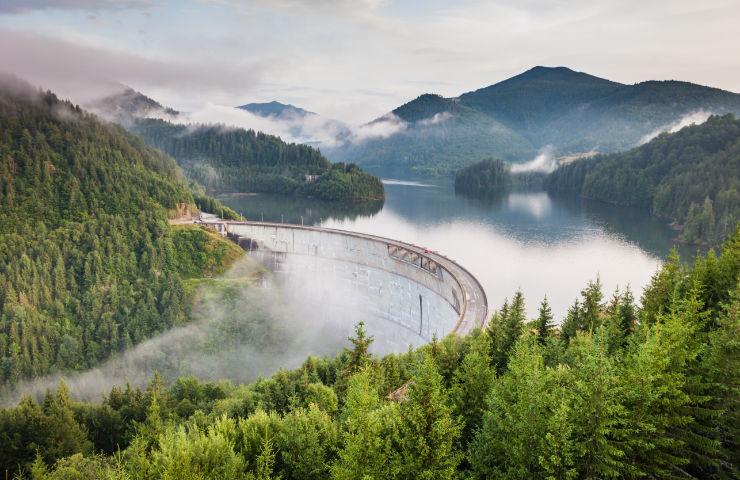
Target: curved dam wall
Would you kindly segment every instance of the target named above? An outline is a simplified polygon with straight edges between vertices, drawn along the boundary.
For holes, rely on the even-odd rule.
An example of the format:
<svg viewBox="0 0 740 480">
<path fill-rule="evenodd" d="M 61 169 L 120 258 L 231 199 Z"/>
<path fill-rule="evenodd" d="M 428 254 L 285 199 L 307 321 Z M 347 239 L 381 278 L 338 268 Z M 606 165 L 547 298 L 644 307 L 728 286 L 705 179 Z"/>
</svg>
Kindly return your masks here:
<svg viewBox="0 0 740 480">
<path fill-rule="evenodd" d="M 430 342 L 435 334 L 439 339 L 451 332 L 463 335 L 484 325 L 487 315 L 487 304 L 482 287 L 470 273 L 446 258 L 413 245 L 375 236 L 324 228 L 259 222 L 215 222 L 206 224 L 228 236 L 278 274 L 287 289 L 302 292 L 306 307 L 338 318 L 346 328 L 337 334 L 346 338 L 355 323 L 361 320 L 366 322 L 368 333 L 375 337 L 375 349 L 381 353 L 406 350 L 410 345 L 417 346 Z"/>
</svg>

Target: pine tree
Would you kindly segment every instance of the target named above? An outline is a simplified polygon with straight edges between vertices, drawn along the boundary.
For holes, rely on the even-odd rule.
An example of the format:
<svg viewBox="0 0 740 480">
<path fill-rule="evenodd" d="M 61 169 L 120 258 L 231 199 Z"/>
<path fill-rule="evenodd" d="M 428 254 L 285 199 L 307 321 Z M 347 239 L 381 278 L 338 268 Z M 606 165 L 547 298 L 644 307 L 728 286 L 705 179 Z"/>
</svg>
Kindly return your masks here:
<svg viewBox="0 0 740 480">
<path fill-rule="evenodd" d="M 349 356 L 349 360 L 346 366 L 346 373 L 350 375 L 365 368 L 369 365 L 372 358 L 368 351 L 370 346 L 374 340 L 374 336 L 367 336 L 367 332 L 364 326 L 364 322 L 360 321 L 355 326 L 355 337 L 348 337 L 353 346 L 353 350 L 346 350 Z"/>
<path fill-rule="evenodd" d="M 582 307 L 583 317 L 583 326 L 585 330 L 593 332 L 601 323 L 600 315 L 603 308 L 601 302 L 603 298 L 602 286 L 598 275 L 595 282 L 589 281 L 586 288 L 580 292 L 583 299 Z"/>
<path fill-rule="evenodd" d="M 569 353 L 572 358 L 573 380 L 570 390 L 573 399 L 572 408 L 577 414 L 573 416 L 573 434 L 576 444 L 576 468 L 580 478 L 620 478 L 624 469 L 624 453 L 621 441 L 623 426 L 624 407 L 621 402 L 617 371 L 613 361 L 608 354 L 607 340 L 605 336 L 605 327 L 601 326 L 596 334 L 585 333 L 570 342 Z"/>
<path fill-rule="evenodd" d="M 550 415 L 550 402 L 548 398 L 548 376 L 544 366 L 541 348 L 533 337 L 523 336 L 518 341 L 512 353 L 508 371 L 495 383 L 486 403 L 486 408 L 481 425 L 468 449 L 468 457 L 474 478 L 480 479 L 501 478 L 523 479 L 532 478 L 543 478 L 543 469 L 538 458 L 546 453 L 545 445 Z"/>
<path fill-rule="evenodd" d="M 576 456 L 579 449 L 574 438 L 576 429 L 573 420 L 579 413 L 573 409 L 573 396 L 571 386 L 573 382 L 573 375 L 571 369 L 559 364 L 558 367 L 549 371 L 550 385 L 548 395 L 550 404 L 545 437 L 538 459 L 539 463 L 543 470 L 543 476 L 549 480 L 570 480 L 578 477 L 578 472 L 576 468 Z"/>
<path fill-rule="evenodd" d="M 409 397 L 401 406 L 400 439 L 400 478 L 405 479 L 441 480 L 452 478 L 461 459 L 461 455 L 455 452 L 454 447 L 460 435 L 461 427 L 453 418 L 441 377 L 431 357 L 426 356 L 414 378 L 414 382 L 409 388 Z"/>
<path fill-rule="evenodd" d="M 461 438 L 461 444 L 464 449 L 472 439 L 474 432 L 480 425 L 485 407 L 485 401 L 495 381 L 495 369 L 491 367 L 489 358 L 486 351 L 485 337 L 481 335 L 472 341 L 471 349 L 463 359 L 459 367 L 455 372 L 453 378 L 453 384 L 450 395 L 454 405 L 456 416 L 462 418 L 464 422 Z"/>
<path fill-rule="evenodd" d="M 561 338 L 566 347 L 571 339 L 575 338 L 578 331 L 584 330 L 584 324 L 583 315 L 579 301 L 576 299 L 573 305 L 568 310 L 566 317 L 561 326 Z"/>
<path fill-rule="evenodd" d="M 79 452 L 88 453 L 92 452 L 92 444 L 88 439 L 86 429 L 78 423 L 71 408 L 71 401 L 69 395 L 69 389 L 64 381 L 60 381 L 57 393 L 46 411 L 45 425 L 43 429 L 43 434 L 45 438 L 45 445 L 42 449 L 42 453 L 46 461 L 50 464 L 56 460 Z"/>
<path fill-rule="evenodd" d="M 634 298 L 629 285 L 628 285 L 624 293 L 620 296 L 620 300 L 617 309 L 617 314 L 623 334 L 625 338 L 625 343 L 630 334 L 634 331 L 637 324 L 637 312 L 634 303 Z"/>
<path fill-rule="evenodd" d="M 635 346 L 626 358 L 622 374 L 623 404 L 627 409 L 625 420 L 626 435 L 625 442 L 626 460 L 630 467 L 629 476 L 640 476 L 669 477 L 690 463 L 685 449 L 687 427 L 694 421 L 687 411 L 695 400 L 686 390 L 688 367 L 697 357 L 699 344 L 695 339 L 700 326 L 696 306 L 692 300 L 682 306 L 676 298 L 672 304 L 670 313 L 658 314 L 654 324 L 643 326 L 645 341 Z"/>
<path fill-rule="evenodd" d="M 492 362 L 496 367 L 499 374 L 505 372 L 510 352 L 521 335 L 526 317 L 523 295 L 521 291 L 517 291 L 511 304 L 506 301 L 498 313 L 493 315 L 488 329 L 491 345 L 491 358 Z"/>
<path fill-rule="evenodd" d="M 329 464 L 332 460 L 338 445 L 339 433 L 336 425 L 331 417 L 314 404 L 307 409 L 299 408 L 286 415 L 283 422 L 284 428 L 279 437 L 279 448 L 283 465 L 282 472 L 284 477 L 297 480 L 308 479 L 320 480 L 329 478 Z"/>
<path fill-rule="evenodd" d="M 704 357 L 702 366 L 708 380 L 714 388 L 713 395 L 710 406 L 713 410 L 720 412 L 719 416 L 713 419 L 712 429 L 716 434 L 720 450 L 717 465 L 705 472 L 715 475 L 720 478 L 730 478 L 740 470 L 740 282 L 731 294 L 731 299 L 720 317 L 718 328 L 710 333 L 708 351 Z"/>
<path fill-rule="evenodd" d="M 539 314 L 536 322 L 537 330 L 537 337 L 540 344 L 544 346 L 547 342 L 548 337 L 551 335 L 552 328 L 554 327 L 552 312 L 547 300 L 547 297 L 545 296 L 539 308 Z"/>
<path fill-rule="evenodd" d="M 368 372 L 360 372 L 350 377 L 345 406 L 343 412 L 346 418 L 343 439 L 344 446 L 338 453 L 338 458 L 331 465 L 331 477 L 338 480 L 362 480 L 368 478 L 396 478 L 400 464 L 395 447 L 398 435 L 399 410 L 396 404 L 383 404 L 378 397 L 377 391 Z"/>
</svg>

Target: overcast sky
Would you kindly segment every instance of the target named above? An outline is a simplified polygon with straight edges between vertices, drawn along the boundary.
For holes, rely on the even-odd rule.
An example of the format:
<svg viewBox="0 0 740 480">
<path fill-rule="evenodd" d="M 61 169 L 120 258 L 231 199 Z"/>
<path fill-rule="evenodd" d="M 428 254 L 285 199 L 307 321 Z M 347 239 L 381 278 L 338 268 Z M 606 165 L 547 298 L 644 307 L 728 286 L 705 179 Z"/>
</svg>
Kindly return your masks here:
<svg viewBox="0 0 740 480">
<path fill-rule="evenodd" d="M 563 66 L 627 84 L 653 79 L 680 79 L 740 92 L 740 0 L 499 0 L 479 1 L 307 0 L 0 0 L 0 70 L 7 70 L 79 102 L 106 89 L 107 82 L 121 81 L 176 109 L 195 112 L 207 104 L 238 105 L 250 102 L 277 100 L 355 124 L 370 120 L 425 92 L 453 96 L 497 82 L 537 65 Z"/>
</svg>

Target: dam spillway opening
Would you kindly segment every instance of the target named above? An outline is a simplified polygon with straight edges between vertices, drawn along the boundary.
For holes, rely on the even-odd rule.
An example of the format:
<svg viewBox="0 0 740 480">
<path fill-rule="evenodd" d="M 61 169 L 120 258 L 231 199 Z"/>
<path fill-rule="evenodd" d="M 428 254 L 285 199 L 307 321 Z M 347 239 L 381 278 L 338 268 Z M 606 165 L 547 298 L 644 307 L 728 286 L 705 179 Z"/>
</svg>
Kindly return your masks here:
<svg viewBox="0 0 740 480">
<path fill-rule="evenodd" d="M 206 224 L 229 238 L 275 273 L 281 289 L 288 292 L 306 314 L 305 329 L 322 331 L 328 343 L 342 344 L 352 334 L 356 323 L 363 321 L 369 334 L 375 338 L 372 348 L 375 353 L 399 352 L 428 343 L 435 337 L 441 338 L 452 332 L 463 335 L 484 325 L 487 315 L 487 302 L 482 287 L 469 272 L 441 255 L 419 247 L 390 239 L 357 233 L 316 227 L 258 222 L 215 222 Z"/>
</svg>

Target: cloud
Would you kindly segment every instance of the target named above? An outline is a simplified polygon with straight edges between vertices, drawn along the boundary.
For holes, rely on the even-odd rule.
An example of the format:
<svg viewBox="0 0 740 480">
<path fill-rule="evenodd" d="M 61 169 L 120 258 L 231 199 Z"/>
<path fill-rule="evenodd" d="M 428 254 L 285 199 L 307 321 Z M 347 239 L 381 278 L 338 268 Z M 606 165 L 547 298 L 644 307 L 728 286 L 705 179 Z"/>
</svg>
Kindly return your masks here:
<svg viewBox="0 0 740 480">
<path fill-rule="evenodd" d="M 369 18 L 375 16 L 377 11 L 388 4 L 388 0 L 225 0 L 221 3 L 236 5 L 255 5 L 267 8 L 271 10 L 278 10 L 286 12 L 315 15 L 322 15 L 352 17 L 357 18 Z"/>
<path fill-rule="evenodd" d="M 354 129 L 352 133 L 351 141 L 356 143 L 373 138 L 386 138 L 398 133 L 403 132 L 407 127 L 407 123 L 402 120 L 394 114 L 390 113 L 377 120 L 360 126 Z"/>
<path fill-rule="evenodd" d="M 355 126 L 313 114 L 309 115 L 289 114 L 278 116 L 273 115 L 265 117 L 235 107 L 207 103 L 204 107 L 192 112 L 184 112 L 175 117 L 167 115 L 163 112 L 150 112 L 146 115 L 151 118 L 158 118 L 179 124 L 218 125 L 226 129 L 233 128 L 250 129 L 277 136 L 289 143 L 299 143 L 312 145 L 321 148 L 333 148 L 349 143 L 359 143 L 372 138 L 385 138 L 405 130 L 408 124 L 393 114 L 389 114 L 371 123 Z M 434 123 L 442 122 L 445 118 L 441 116 Z"/>
<path fill-rule="evenodd" d="M 180 376 L 194 375 L 202 381 L 217 381 L 224 379 L 246 383 L 255 381 L 258 376 L 268 377 L 280 368 L 296 368 L 309 356 L 337 355 L 344 348 L 356 322 L 364 320 L 371 335 L 378 335 L 389 328 L 389 323 L 377 314 L 378 306 L 359 285 L 347 279 L 358 271 L 343 262 L 336 266 L 326 259 L 301 255 L 290 255 L 275 261 L 268 254 L 266 264 L 280 267 L 275 275 L 267 274 L 253 285 L 242 280 L 259 274 L 251 259 L 240 260 L 226 273 L 213 282 L 203 283 L 197 293 L 200 302 L 193 312 L 194 320 L 186 325 L 174 328 L 140 343 L 87 371 L 74 374 L 53 374 L 23 382 L 0 397 L 0 408 L 17 404 L 22 395 L 30 395 L 41 401 L 47 389 L 54 389 L 63 378 L 75 399 L 89 401 L 101 401 L 101 392 L 108 392 L 113 385 L 122 385 L 129 381 L 134 385 L 144 385 L 158 371 L 168 383 Z M 383 354 L 392 350 L 395 344 L 377 340 L 369 350 Z"/>
<path fill-rule="evenodd" d="M 148 9 L 158 5 L 158 3 L 148 0 L 3 0 L 0 4 L 0 14 L 22 14 L 29 13 L 35 10 L 47 10 L 51 9 L 66 10 L 82 10 L 93 11 L 134 9 L 141 10 Z"/>
<path fill-rule="evenodd" d="M 541 150 L 541 152 L 531 161 L 519 164 L 513 164 L 511 167 L 511 173 L 517 174 L 518 173 L 550 173 L 557 168 L 557 163 L 552 156 L 552 146 L 547 146 Z"/>
<path fill-rule="evenodd" d="M 429 118 L 424 119 L 416 123 L 420 126 L 425 127 L 439 124 L 444 122 L 453 117 L 449 112 L 440 112 Z"/>
<path fill-rule="evenodd" d="M 195 111 L 183 113 L 177 118 L 162 118 L 171 121 L 187 124 L 215 124 L 239 128 L 250 129 L 278 136 L 288 142 L 334 147 L 341 139 L 349 136 L 349 127 L 341 122 L 324 118 L 318 115 L 301 115 L 293 114 L 263 117 L 241 109 L 212 103 L 207 103 L 204 107 Z"/>
<path fill-rule="evenodd" d="M 119 83 L 134 85 L 137 89 L 156 88 L 165 85 L 182 96 L 202 93 L 204 89 L 239 94 L 259 84 L 270 67 L 258 62 L 245 65 L 195 62 L 186 63 L 157 60 L 126 52 L 106 50 L 27 32 L 0 29 L 0 45 L 13 45 L 13 48 L 0 48 L 0 67 L 44 88 L 53 90 L 60 95 L 81 103 L 104 96 L 120 89 Z"/>
<path fill-rule="evenodd" d="M 712 112 L 701 110 L 690 112 L 671 124 L 665 125 L 646 135 L 640 140 L 639 145 L 649 142 L 660 134 L 664 132 L 674 133 L 686 127 L 691 125 L 704 123 L 712 114 Z"/>
</svg>

